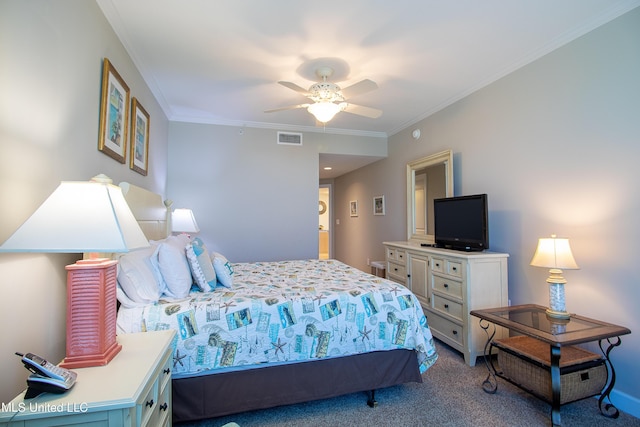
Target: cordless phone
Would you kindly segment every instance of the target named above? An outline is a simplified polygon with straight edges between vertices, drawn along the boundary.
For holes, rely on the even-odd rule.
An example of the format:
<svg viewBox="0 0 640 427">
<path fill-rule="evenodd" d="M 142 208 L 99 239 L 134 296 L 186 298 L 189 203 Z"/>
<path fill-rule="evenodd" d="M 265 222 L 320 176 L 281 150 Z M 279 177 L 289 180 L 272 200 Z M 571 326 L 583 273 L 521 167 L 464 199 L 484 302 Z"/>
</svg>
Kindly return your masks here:
<svg viewBox="0 0 640 427">
<path fill-rule="evenodd" d="M 27 378 L 28 389 L 25 398 L 29 398 L 34 397 L 44 392 L 57 393 L 62 393 L 68 391 L 76 383 L 77 374 L 70 370 L 56 366 L 39 356 L 32 353 L 23 354 L 16 352 L 15 354 L 19 356 L 26 369 L 33 373 Z"/>
</svg>

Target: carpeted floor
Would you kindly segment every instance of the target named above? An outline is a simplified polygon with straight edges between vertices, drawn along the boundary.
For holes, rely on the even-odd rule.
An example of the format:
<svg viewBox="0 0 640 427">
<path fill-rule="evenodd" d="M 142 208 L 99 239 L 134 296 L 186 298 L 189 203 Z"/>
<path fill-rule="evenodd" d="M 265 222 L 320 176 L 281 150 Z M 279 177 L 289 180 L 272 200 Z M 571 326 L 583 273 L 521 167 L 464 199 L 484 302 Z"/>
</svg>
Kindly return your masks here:
<svg viewBox="0 0 640 427">
<path fill-rule="evenodd" d="M 436 340 L 439 358 L 435 365 L 423 374 L 423 384 L 410 383 L 376 391 L 377 407 L 372 409 L 366 405 L 366 393 L 359 393 L 318 401 L 250 412 L 193 423 L 181 423 L 179 427 L 218 427 L 230 422 L 236 422 L 240 427 L 261 426 L 368 426 L 475 426 L 509 427 L 524 426 L 550 426 L 550 406 L 507 382 L 498 378 L 498 392 L 492 395 L 484 392 L 480 386 L 488 373 L 481 358 L 474 368 L 465 365 L 461 354 Z M 622 413 L 618 419 L 610 419 L 600 415 L 596 398 L 591 398 L 561 406 L 561 413 L 563 426 L 615 427 L 640 426 L 640 419 Z"/>
</svg>

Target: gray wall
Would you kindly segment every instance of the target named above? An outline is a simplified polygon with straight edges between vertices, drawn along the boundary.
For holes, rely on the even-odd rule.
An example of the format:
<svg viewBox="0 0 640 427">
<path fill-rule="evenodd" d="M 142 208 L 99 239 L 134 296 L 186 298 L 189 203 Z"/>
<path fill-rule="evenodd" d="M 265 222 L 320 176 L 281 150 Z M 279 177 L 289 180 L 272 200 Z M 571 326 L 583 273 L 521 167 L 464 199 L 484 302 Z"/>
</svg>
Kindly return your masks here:
<svg viewBox="0 0 640 427">
<path fill-rule="evenodd" d="M 629 327 L 633 333 L 622 338 L 623 344 L 611 353 L 618 374 L 614 403 L 640 417 L 640 371 L 637 367 L 637 356 L 640 352 L 640 318 L 637 313 L 640 300 L 640 272 L 636 265 L 636 247 L 640 234 L 640 182 L 637 171 L 640 152 L 640 8 L 627 14 L 534 62 L 390 138 L 388 158 L 335 180 L 336 217 L 343 220 L 335 228 L 336 257 L 358 268 L 367 269 L 366 259 L 384 259 L 383 240 L 406 240 L 406 221 L 405 166 L 408 161 L 449 148 L 454 149 L 455 195 L 489 193 L 490 249 L 509 253 L 509 292 L 513 304 L 534 303 L 548 306 L 547 270 L 528 266 L 539 238 L 553 233 L 569 238 L 580 271 L 565 271 L 567 307 L 569 311 Z M 386 200 L 386 216 L 372 216 L 370 206 L 372 196 L 384 193 Z M 355 199 L 364 201 L 359 218 L 348 218 L 348 202 Z M 417 142 L 411 138 L 411 130 L 421 128 L 422 136 Z"/>
<path fill-rule="evenodd" d="M 311 132 L 304 133 L 302 146 L 280 145 L 276 143 L 277 130 L 172 122 L 170 126 L 168 197 L 174 201 L 174 207 L 187 207 L 192 209 L 201 230 L 199 235 L 211 250 L 220 252 L 233 262 L 318 258 L 318 211 L 319 153 L 341 153 L 358 152 L 364 155 L 387 156 L 387 139 L 381 138 L 339 135 Z"/>
<path fill-rule="evenodd" d="M 166 185 L 168 122 L 164 114 L 95 2 L 83 0 L 1 0 L 0 8 L 0 196 L 3 201 L 0 216 L 0 242 L 4 242 L 38 207 L 63 180 L 87 180 L 101 172 L 109 176 L 116 182 L 127 181 L 164 194 Z M 0 361 L 0 402 L 7 403 L 25 387 L 27 373 L 13 352 L 36 352 L 57 362 L 65 355 L 66 276 L 64 266 L 76 260 L 78 255 L 0 254 L 0 323 L 3 327 Z M 149 176 L 143 177 L 97 150 L 102 57 L 108 57 L 122 77 L 150 115 L 150 141 Z"/>
</svg>

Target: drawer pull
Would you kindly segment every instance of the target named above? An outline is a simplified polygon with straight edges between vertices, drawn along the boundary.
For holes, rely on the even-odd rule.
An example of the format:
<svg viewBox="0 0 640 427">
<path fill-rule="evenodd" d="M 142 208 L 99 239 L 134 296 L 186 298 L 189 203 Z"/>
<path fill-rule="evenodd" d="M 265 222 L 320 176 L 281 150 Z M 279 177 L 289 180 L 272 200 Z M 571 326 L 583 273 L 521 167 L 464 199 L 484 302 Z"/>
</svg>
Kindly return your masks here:
<svg viewBox="0 0 640 427">
<path fill-rule="evenodd" d="M 159 408 L 160 411 L 166 411 L 168 409 L 168 405 L 166 401 L 165 403 L 162 404 Z"/>
<path fill-rule="evenodd" d="M 448 304 L 444 304 L 444 308 L 447 309 L 449 308 L 449 305 Z"/>
<path fill-rule="evenodd" d="M 450 286 L 446 283 L 444 283 L 443 286 L 444 288 L 448 288 Z"/>
<path fill-rule="evenodd" d="M 454 330 L 452 331 L 453 335 L 457 335 L 458 333 L 458 331 L 456 330 Z"/>
<path fill-rule="evenodd" d="M 149 407 L 153 406 L 154 402 L 154 401 L 152 398 L 151 400 L 146 402 L 146 406 Z"/>
<path fill-rule="evenodd" d="M 170 372 L 170 368 L 167 368 L 163 370 L 164 375 L 165 374 L 169 374 Z"/>
<path fill-rule="evenodd" d="M 401 259 L 403 258 L 403 255 L 401 255 L 397 256 Z"/>
<path fill-rule="evenodd" d="M 397 273 L 398 269 L 399 268 L 394 268 L 394 272 L 395 270 Z"/>
<path fill-rule="evenodd" d="M 457 272 L 457 267 L 452 267 L 452 270 L 455 272 Z"/>
<path fill-rule="evenodd" d="M 439 263 L 435 263 L 435 266 L 439 268 L 440 266 L 440 264 Z"/>
</svg>

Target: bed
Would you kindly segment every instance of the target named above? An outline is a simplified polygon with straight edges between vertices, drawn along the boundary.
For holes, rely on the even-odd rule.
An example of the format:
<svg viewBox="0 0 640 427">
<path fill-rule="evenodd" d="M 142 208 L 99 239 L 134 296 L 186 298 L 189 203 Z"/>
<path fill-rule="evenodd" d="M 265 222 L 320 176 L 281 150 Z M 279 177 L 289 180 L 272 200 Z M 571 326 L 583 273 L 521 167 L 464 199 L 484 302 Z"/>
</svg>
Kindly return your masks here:
<svg viewBox="0 0 640 427">
<path fill-rule="evenodd" d="M 211 418 L 252 410 L 327 398 L 349 393 L 364 391 L 368 393 L 367 404 L 376 405 L 374 390 L 408 382 L 422 382 L 422 375 L 438 358 L 425 315 L 415 295 L 401 285 L 360 271 L 336 260 L 286 260 L 274 262 L 231 263 L 222 254 L 210 252 L 198 237 L 168 236 L 170 203 L 162 203 L 161 197 L 124 182 L 121 187 L 136 217 L 152 243 L 151 248 L 124 255 L 120 261 L 118 296 L 121 304 L 117 316 L 118 334 L 171 328 L 177 331 L 173 346 L 173 421 L 177 422 Z M 180 287 L 173 283 L 179 271 L 182 280 Z M 188 285 L 184 271 L 186 267 L 189 273 Z"/>
</svg>

